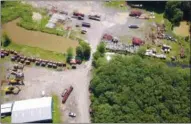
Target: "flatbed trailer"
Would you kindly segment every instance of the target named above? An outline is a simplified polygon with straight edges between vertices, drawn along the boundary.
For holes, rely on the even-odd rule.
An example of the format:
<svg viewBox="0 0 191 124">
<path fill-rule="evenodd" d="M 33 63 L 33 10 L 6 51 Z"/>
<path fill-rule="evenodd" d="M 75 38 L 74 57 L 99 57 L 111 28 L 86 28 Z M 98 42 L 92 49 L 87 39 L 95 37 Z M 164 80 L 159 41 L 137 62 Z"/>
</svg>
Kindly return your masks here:
<svg viewBox="0 0 191 124">
<path fill-rule="evenodd" d="M 73 88 L 74 87 L 70 86 L 66 93 L 65 93 L 63 97 L 62 102 L 64 104 L 73 90 Z"/>
</svg>

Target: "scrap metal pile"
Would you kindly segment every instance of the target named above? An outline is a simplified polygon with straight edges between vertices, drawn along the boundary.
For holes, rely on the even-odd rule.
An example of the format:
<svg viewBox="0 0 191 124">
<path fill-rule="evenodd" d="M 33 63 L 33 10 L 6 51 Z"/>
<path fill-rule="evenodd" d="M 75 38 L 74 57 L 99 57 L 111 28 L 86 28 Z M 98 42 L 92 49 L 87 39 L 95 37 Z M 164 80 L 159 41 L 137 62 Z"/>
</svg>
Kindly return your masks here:
<svg viewBox="0 0 191 124">
<path fill-rule="evenodd" d="M 133 53 L 137 52 L 137 51 L 139 47 L 135 45 L 130 45 L 119 42 L 119 39 L 115 37 L 111 36 L 113 35 L 108 34 L 104 34 L 102 38 L 102 40 L 106 45 L 106 49 L 114 52 L 128 52 Z"/>
</svg>

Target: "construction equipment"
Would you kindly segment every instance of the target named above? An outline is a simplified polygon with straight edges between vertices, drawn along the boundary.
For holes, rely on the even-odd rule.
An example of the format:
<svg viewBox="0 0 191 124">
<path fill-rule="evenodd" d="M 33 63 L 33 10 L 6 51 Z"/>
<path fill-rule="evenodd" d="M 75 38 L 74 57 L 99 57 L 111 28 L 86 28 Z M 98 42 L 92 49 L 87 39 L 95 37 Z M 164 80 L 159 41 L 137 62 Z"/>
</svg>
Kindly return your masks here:
<svg viewBox="0 0 191 124">
<path fill-rule="evenodd" d="M 20 92 L 20 88 L 18 87 L 13 86 L 9 86 L 4 89 L 5 94 L 18 94 Z"/>
</svg>

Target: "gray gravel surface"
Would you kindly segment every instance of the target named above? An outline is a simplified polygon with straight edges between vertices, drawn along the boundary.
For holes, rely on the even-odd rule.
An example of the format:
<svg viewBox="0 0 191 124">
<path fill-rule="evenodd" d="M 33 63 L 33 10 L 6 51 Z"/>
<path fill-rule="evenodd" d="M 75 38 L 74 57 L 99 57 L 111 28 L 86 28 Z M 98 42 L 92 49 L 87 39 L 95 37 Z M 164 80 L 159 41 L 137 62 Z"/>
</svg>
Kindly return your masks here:
<svg viewBox="0 0 191 124">
<path fill-rule="evenodd" d="M 24 70 L 25 77 L 24 86 L 21 86 L 22 89 L 18 96 L 9 96 L 10 100 L 14 100 L 25 99 L 40 97 L 42 89 L 46 91 L 46 95 L 50 95 L 53 93 L 57 94 L 61 101 L 61 93 L 67 88 L 71 85 L 75 88 L 74 89 L 68 99 L 65 105 L 60 104 L 63 118 L 64 122 L 69 123 L 90 123 L 89 107 L 90 103 L 89 96 L 89 84 L 91 75 L 91 68 L 92 56 L 89 61 L 83 64 L 78 66 L 76 70 L 70 70 L 59 72 L 43 68 L 33 67 L 26 67 Z M 103 2 L 93 1 L 85 1 L 81 2 L 77 1 L 26 1 L 36 7 L 52 8 L 52 6 L 57 7 L 57 9 L 66 11 L 70 14 L 75 10 L 82 12 L 87 15 L 92 14 L 96 14 L 101 15 L 101 22 L 87 19 L 87 18 L 83 21 L 91 23 L 91 28 L 84 28 L 87 32 L 85 40 L 90 43 L 92 49 L 92 53 L 95 52 L 96 48 L 99 43 L 102 36 L 104 32 L 109 32 L 116 36 L 120 36 L 127 35 L 127 37 L 138 36 L 142 37 L 144 33 L 140 30 L 144 30 L 145 22 L 144 20 L 139 20 L 132 18 L 128 17 L 129 10 L 123 11 L 118 11 L 111 9 L 105 8 L 102 6 Z M 128 25 L 133 23 L 134 24 L 141 25 L 142 28 L 137 30 L 132 30 L 128 29 Z M 77 114 L 77 118 L 72 118 L 68 117 L 68 113 L 71 111 Z M 77 23 L 81 23 L 83 22 L 78 20 L 72 19 L 73 26 Z"/>
</svg>

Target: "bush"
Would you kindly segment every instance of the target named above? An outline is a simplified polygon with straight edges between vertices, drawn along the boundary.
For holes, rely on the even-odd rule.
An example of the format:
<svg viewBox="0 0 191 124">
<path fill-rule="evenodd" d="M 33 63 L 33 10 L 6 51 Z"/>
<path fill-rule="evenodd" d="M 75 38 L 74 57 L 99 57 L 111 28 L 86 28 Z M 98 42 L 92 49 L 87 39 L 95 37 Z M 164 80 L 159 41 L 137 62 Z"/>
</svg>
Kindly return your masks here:
<svg viewBox="0 0 191 124">
<path fill-rule="evenodd" d="M 7 47 L 11 42 L 11 40 L 5 32 L 3 35 L 3 39 L 2 43 L 3 47 Z"/>
</svg>

